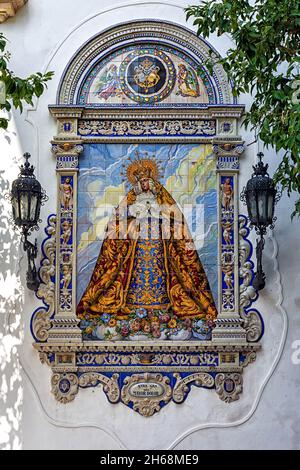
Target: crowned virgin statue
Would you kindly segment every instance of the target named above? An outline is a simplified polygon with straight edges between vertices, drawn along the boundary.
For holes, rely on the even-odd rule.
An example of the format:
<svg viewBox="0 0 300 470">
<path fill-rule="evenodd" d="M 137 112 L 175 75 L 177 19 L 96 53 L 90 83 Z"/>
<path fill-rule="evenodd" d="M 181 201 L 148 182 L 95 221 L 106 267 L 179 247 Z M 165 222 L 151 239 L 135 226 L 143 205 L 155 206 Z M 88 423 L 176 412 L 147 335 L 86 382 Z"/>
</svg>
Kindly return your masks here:
<svg viewBox="0 0 300 470">
<path fill-rule="evenodd" d="M 164 333 L 169 330 L 174 334 L 180 327 L 192 331 L 192 324 L 213 325 L 217 312 L 208 281 L 182 212 L 170 194 L 159 181 L 159 168 L 154 158 L 142 158 L 138 155 L 136 159 L 130 161 L 124 174 L 132 187 L 116 209 L 108 224 L 99 256 L 89 283 L 78 305 L 77 314 L 84 322 L 106 324 L 110 327 L 118 328 L 122 337 L 130 337 L 141 334 L 163 339 L 169 336 Z"/>
</svg>

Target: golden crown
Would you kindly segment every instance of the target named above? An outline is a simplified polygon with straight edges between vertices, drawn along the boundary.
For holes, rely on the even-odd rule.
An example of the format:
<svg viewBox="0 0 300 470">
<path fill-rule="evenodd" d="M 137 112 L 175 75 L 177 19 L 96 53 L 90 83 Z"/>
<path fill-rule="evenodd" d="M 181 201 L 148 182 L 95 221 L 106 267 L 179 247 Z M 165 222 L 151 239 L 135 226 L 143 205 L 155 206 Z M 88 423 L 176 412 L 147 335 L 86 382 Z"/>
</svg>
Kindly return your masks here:
<svg viewBox="0 0 300 470">
<path fill-rule="evenodd" d="M 124 168 L 127 167 L 125 172 L 126 178 L 132 185 L 136 184 L 140 179 L 145 178 L 150 178 L 154 180 L 158 180 L 160 173 L 160 169 L 158 165 L 159 162 L 155 162 L 155 157 L 149 158 L 147 153 L 145 151 L 145 158 L 140 156 L 139 152 L 136 151 L 136 157 L 133 161 L 130 156 L 128 159 L 130 163 L 123 165 Z M 121 172 L 121 175 L 124 175 L 124 172 Z"/>
<path fill-rule="evenodd" d="M 152 62 L 149 58 L 147 58 L 142 61 L 142 65 L 145 69 L 149 69 L 153 64 L 153 60 Z"/>
</svg>

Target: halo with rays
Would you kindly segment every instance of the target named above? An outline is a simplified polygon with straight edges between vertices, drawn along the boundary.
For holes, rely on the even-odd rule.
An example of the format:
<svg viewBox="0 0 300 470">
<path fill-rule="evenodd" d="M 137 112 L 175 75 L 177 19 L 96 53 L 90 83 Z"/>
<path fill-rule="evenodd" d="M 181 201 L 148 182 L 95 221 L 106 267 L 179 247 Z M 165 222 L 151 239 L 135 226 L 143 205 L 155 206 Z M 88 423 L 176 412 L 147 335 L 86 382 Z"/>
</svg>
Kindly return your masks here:
<svg viewBox="0 0 300 470">
<path fill-rule="evenodd" d="M 136 158 L 128 157 L 128 163 L 122 165 L 123 169 L 124 170 L 120 173 L 123 181 L 127 181 L 132 185 L 136 184 L 138 180 L 144 177 L 153 179 L 157 181 L 162 175 L 162 170 L 160 166 L 162 162 L 161 160 L 156 160 L 154 155 L 150 157 L 146 151 L 143 156 L 137 151 L 135 151 Z"/>
</svg>

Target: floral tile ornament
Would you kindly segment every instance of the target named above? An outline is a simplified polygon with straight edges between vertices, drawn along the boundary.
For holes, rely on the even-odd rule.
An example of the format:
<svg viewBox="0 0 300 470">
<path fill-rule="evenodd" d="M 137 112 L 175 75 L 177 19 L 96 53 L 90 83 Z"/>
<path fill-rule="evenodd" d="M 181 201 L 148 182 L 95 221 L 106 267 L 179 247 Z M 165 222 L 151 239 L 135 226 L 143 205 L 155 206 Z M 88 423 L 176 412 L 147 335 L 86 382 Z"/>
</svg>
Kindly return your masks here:
<svg viewBox="0 0 300 470">
<path fill-rule="evenodd" d="M 89 318 L 81 320 L 80 326 L 83 331 L 83 340 L 105 340 L 109 341 L 124 340 L 130 341 L 161 340 L 172 340 L 176 341 L 193 340 L 210 340 L 214 323 L 213 319 L 205 319 L 198 317 L 183 319 L 166 311 L 154 310 L 156 311 L 150 311 L 146 309 L 138 309 L 131 312 L 128 316 L 126 320 L 117 320 L 109 314 L 104 314 L 92 320 Z M 142 314 L 140 310 L 144 310 Z"/>
</svg>

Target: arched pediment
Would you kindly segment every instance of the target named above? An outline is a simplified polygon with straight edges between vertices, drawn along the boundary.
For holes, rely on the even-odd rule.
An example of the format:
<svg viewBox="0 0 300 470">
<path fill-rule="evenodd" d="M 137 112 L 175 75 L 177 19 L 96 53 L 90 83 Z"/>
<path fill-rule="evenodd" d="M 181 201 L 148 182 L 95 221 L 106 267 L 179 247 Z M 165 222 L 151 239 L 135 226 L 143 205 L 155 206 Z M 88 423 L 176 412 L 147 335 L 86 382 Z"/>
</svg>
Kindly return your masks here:
<svg viewBox="0 0 300 470">
<path fill-rule="evenodd" d="M 220 65 L 216 64 L 211 75 L 204 64 L 211 54 L 218 55 L 212 46 L 189 30 L 176 24 L 151 20 L 121 24 L 99 33 L 82 46 L 68 64 L 62 78 L 57 97 L 57 105 L 79 105 L 85 107 L 117 107 L 121 105 L 126 107 L 147 106 L 205 107 L 210 105 L 235 104 L 234 98 L 224 70 Z"/>
</svg>

